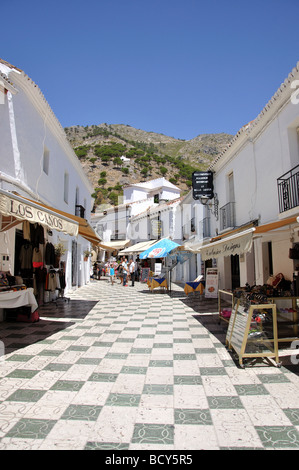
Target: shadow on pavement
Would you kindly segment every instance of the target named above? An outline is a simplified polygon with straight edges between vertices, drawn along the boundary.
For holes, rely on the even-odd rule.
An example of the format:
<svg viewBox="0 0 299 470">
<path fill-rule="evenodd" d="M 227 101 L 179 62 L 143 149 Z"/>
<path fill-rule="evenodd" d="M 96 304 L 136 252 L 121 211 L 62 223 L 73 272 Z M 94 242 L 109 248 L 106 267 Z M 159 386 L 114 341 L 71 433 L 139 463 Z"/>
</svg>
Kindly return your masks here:
<svg viewBox="0 0 299 470">
<path fill-rule="evenodd" d="M 38 310 L 40 316 L 40 320 L 34 323 L 30 323 L 13 321 L 5 321 L 0 324 L 0 339 L 4 345 L 5 355 L 17 351 L 21 352 L 20 350 L 26 347 L 48 339 L 53 335 L 72 326 L 76 320 L 83 320 L 94 306 L 97 302 L 96 301 L 80 300 L 60 301 L 58 303 L 52 302 L 39 307 Z"/>
</svg>

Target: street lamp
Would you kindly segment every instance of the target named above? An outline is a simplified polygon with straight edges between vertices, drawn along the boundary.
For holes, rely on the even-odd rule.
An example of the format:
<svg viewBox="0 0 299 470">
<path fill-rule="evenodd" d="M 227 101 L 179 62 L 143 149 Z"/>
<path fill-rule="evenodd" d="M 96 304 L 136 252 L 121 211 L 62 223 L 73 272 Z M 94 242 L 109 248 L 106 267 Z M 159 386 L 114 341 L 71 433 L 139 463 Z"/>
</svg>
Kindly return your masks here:
<svg viewBox="0 0 299 470">
<path fill-rule="evenodd" d="M 202 205 L 207 206 L 213 215 L 215 215 L 216 220 L 218 220 L 218 213 L 219 201 L 216 193 L 214 193 L 214 198 L 213 196 L 214 202 L 213 204 L 208 196 L 203 196 L 205 195 L 200 196 L 200 201 Z"/>
</svg>

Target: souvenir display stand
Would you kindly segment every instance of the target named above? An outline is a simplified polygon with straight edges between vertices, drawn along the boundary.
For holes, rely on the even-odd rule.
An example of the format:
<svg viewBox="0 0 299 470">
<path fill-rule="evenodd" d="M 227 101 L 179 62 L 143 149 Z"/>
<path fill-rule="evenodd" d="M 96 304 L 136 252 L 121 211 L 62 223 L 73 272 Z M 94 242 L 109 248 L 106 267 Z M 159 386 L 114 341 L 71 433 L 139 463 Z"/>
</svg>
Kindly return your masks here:
<svg viewBox="0 0 299 470">
<path fill-rule="evenodd" d="M 240 299 L 235 299 L 227 330 L 226 340 L 226 344 L 229 350 L 233 349 L 238 356 L 240 366 L 244 368 L 244 359 L 251 358 L 272 358 L 278 367 L 280 366 L 278 352 L 277 315 L 275 303 L 256 304 Z"/>
<path fill-rule="evenodd" d="M 231 314 L 233 305 L 234 305 L 234 296 L 233 292 L 225 290 L 219 289 L 218 292 L 218 301 L 219 321 L 219 325 L 221 320 L 222 320 L 228 323 L 230 319 Z"/>
<path fill-rule="evenodd" d="M 228 322 L 227 338 L 230 337 L 232 325 L 236 319 L 236 314 L 237 302 L 239 305 L 239 309 L 246 305 L 249 313 L 249 307 L 252 305 L 253 309 L 260 309 L 262 304 L 262 306 L 271 304 L 275 306 L 275 312 L 272 317 L 274 323 L 273 324 L 277 333 L 277 344 L 287 343 L 291 343 L 299 338 L 299 297 L 292 295 L 292 289 L 290 289 L 290 282 L 284 280 L 284 275 L 280 274 L 275 277 L 275 279 L 281 281 L 277 284 L 266 284 L 262 286 L 254 286 L 250 287 L 247 283 L 245 287 L 236 288 L 234 291 L 219 290 L 218 300 L 219 314 L 219 324 L 221 320 Z M 263 322 L 263 327 L 268 328 L 270 324 L 266 315 L 267 323 Z M 230 296 L 233 308 L 228 307 L 228 300 Z M 269 339 L 275 339 L 272 335 Z M 252 333 L 249 338 L 252 339 Z"/>
<path fill-rule="evenodd" d="M 282 297 L 272 297 L 268 300 L 276 304 L 277 311 L 278 333 L 278 342 L 284 343 L 291 342 L 298 339 L 299 325 L 298 309 L 299 301 L 299 297 L 291 296 L 286 296 Z"/>
<path fill-rule="evenodd" d="M 0 271 L 0 322 L 8 319 L 20 321 L 28 321 L 38 321 L 38 306 L 42 305 L 49 302 L 55 302 L 58 306 L 58 300 L 69 301 L 70 299 L 64 296 L 64 291 L 66 286 L 65 271 L 65 262 L 57 258 L 56 246 L 47 240 L 48 235 L 53 235 L 45 231 L 43 226 L 36 223 L 34 225 L 24 220 L 22 230 L 17 229 L 16 234 L 14 264 L 14 271 L 17 275 L 11 275 L 10 271 Z"/>
</svg>

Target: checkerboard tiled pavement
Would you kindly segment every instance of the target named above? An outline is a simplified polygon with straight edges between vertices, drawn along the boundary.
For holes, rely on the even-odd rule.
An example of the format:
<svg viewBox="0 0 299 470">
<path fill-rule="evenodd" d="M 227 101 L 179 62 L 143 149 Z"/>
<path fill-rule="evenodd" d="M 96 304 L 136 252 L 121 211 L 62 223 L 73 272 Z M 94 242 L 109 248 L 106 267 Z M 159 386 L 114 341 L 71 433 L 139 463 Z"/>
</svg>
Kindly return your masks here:
<svg viewBox="0 0 299 470">
<path fill-rule="evenodd" d="M 5 345 L 5 354 L 0 361 L 0 449 L 77 449 L 152 450 L 239 449 L 299 449 L 299 382 L 298 369 L 286 363 L 280 369 L 263 361 L 242 370 L 224 346 L 224 331 L 217 318 L 215 301 L 199 300 L 197 294 L 186 297 L 182 289 L 174 285 L 171 296 L 158 290 L 151 294 L 145 285 L 136 283 L 134 287 L 112 286 L 105 280 L 92 282 L 71 295 L 71 301 L 40 308 L 41 320 L 36 324 L 0 323 L 0 337 Z"/>
</svg>

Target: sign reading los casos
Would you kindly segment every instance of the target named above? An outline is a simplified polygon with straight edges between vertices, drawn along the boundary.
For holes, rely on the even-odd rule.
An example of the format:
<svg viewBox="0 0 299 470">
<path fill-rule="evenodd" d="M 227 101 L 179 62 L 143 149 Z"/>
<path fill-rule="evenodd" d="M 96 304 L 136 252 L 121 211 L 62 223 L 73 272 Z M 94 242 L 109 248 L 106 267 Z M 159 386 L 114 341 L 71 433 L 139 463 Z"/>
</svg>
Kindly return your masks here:
<svg viewBox="0 0 299 470">
<path fill-rule="evenodd" d="M 29 203 L 23 199 L 1 193 L 0 194 L 0 213 L 5 216 L 10 216 L 20 220 L 26 220 L 32 223 L 39 223 L 46 226 L 51 229 L 59 231 L 75 236 L 78 234 L 78 224 L 53 212 Z"/>
</svg>

